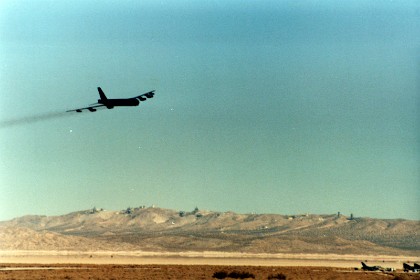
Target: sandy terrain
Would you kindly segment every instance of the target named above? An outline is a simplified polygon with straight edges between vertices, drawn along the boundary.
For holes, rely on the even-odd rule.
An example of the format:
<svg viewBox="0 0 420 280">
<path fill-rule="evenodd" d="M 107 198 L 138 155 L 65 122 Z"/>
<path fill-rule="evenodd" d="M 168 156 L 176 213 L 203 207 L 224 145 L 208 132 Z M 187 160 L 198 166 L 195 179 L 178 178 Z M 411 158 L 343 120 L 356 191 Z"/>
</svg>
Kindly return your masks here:
<svg viewBox="0 0 420 280">
<path fill-rule="evenodd" d="M 0 223 L 0 250 L 30 250 L 113 251 L 117 250 L 132 251 L 142 250 L 147 251 L 172 252 L 200 251 L 262 253 L 325 254 L 399 255 L 420 255 L 420 240 L 418 236 L 420 229 L 420 221 L 413 221 L 397 219 L 392 220 L 363 218 L 348 219 L 348 217 L 333 215 L 298 215 L 288 216 L 276 214 L 239 214 L 231 212 L 217 212 L 201 210 L 187 212 L 158 208 L 132 208 L 122 211 L 99 211 L 94 209 L 75 212 L 59 216 L 25 216 Z"/>
<path fill-rule="evenodd" d="M 0 279 L 185 279 L 385 279 L 420 279 L 420 274 L 402 272 L 402 262 L 420 263 L 420 241 L 417 234 L 420 228 L 420 221 L 382 220 L 366 218 L 350 219 L 333 215 L 322 215 L 288 216 L 269 214 L 260 215 L 210 212 L 190 213 L 181 214 L 173 210 L 150 208 L 133 208 L 130 212 L 82 211 L 56 217 L 36 216 L 27 216 L 0 223 Z M 377 265 L 398 270 L 390 273 L 360 271 L 361 260 L 372 266 Z"/>
<path fill-rule="evenodd" d="M 112 251 L 79 252 L 65 251 L 0 251 L 0 279 L 143 279 L 219 279 L 212 276 L 218 275 L 222 276 L 231 273 L 236 273 L 237 278 L 254 275 L 255 279 L 420 279 L 420 274 L 402 272 L 402 261 L 419 262 L 419 259 L 391 256 L 330 255 L 308 254 L 256 254 L 209 252 L 187 252 L 179 253 Z M 399 269 L 395 272 L 390 273 L 376 272 L 365 272 L 354 268 L 360 268 L 360 260 L 366 261 L 370 265 L 377 265 Z M 225 279 L 235 279 L 231 277 Z"/>
<path fill-rule="evenodd" d="M 41 279 L 45 280 L 52 279 L 107 279 L 111 280 L 116 279 L 148 279 L 152 280 L 171 279 L 283 279 L 338 279 L 365 279 L 369 280 L 380 279 L 420 279 L 420 274 L 397 272 L 388 273 L 376 272 L 366 272 L 358 270 L 343 268 L 319 267 L 289 267 L 267 266 L 233 266 L 211 265 L 73 265 L 48 265 L 44 266 L 36 265 L 18 265 L 3 265 L 0 269 L 0 279 L 13 279 L 17 280 L 24 279 Z"/>
<path fill-rule="evenodd" d="M 346 268 L 351 267 L 360 267 L 360 262 L 364 261 L 371 265 L 379 265 L 385 267 L 391 267 L 397 269 L 402 269 L 402 262 L 420 262 L 420 257 L 392 256 L 378 255 L 374 256 L 362 255 L 310 254 L 262 254 L 215 252 L 155 252 L 133 251 L 94 251 L 90 252 L 60 251 L 0 251 L 0 263 L 28 263 L 49 264 L 53 263 L 62 264 L 133 264 L 137 265 L 150 264 L 193 265 L 247 265 L 270 266 L 313 266 L 336 267 Z"/>
</svg>

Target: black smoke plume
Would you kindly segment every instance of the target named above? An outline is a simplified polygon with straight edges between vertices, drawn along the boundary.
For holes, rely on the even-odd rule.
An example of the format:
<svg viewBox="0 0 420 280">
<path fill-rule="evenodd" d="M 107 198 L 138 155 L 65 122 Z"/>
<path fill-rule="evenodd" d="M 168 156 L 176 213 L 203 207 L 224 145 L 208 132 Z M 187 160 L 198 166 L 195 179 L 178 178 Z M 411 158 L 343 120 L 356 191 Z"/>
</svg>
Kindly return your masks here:
<svg viewBox="0 0 420 280">
<path fill-rule="evenodd" d="M 1 121 L 0 122 L 0 129 L 21 125 L 33 123 L 37 122 L 50 120 L 64 117 L 73 115 L 75 114 L 71 114 L 64 112 L 49 112 L 51 113 L 46 113 L 27 116 Z"/>
</svg>

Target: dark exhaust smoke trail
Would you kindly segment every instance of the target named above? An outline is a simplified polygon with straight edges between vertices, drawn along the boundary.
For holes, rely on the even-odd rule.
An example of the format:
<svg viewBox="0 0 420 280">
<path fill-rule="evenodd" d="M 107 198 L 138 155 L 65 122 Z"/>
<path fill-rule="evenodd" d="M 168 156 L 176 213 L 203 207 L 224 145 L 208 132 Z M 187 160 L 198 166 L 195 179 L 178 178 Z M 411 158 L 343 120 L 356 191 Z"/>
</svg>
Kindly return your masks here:
<svg viewBox="0 0 420 280">
<path fill-rule="evenodd" d="M 73 115 L 65 112 L 51 112 L 49 113 L 39 114 L 17 118 L 12 119 L 8 120 L 0 121 L 0 129 L 15 126 L 37 122 L 55 119 Z"/>
</svg>

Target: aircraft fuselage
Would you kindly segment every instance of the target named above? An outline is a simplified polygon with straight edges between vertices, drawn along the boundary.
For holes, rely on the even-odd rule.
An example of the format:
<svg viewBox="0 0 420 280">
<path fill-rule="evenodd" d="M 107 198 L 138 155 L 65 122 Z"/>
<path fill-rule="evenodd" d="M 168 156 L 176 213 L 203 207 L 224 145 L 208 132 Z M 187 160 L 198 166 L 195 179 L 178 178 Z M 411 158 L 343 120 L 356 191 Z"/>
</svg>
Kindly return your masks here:
<svg viewBox="0 0 420 280">
<path fill-rule="evenodd" d="M 141 103 L 140 102 L 138 99 L 134 98 L 131 98 L 127 99 L 108 99 L 104 100 L 100 99 L 98 101 L 99 104 L 101 104 L 105 105 L 109 109 L 114 107 L 115 106 L 137 106 Z"/>
</svg>

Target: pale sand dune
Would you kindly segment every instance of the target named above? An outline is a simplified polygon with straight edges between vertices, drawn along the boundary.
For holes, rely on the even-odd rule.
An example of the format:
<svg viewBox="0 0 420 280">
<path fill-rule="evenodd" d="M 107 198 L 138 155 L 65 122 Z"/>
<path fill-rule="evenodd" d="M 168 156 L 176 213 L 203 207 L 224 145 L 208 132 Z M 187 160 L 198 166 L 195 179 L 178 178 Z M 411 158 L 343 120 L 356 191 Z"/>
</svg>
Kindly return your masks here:
<svg viewBox="0 0 420 280">
<path fill-rule="evenodd" d="M 168 252 L 118 251 L 103 251 L 85 252 L 63 251 L 0 251 L 0 263 L 27 263 L 50 264 L 137 264 L 165 264 L 188 265 L 240 265 L 263 266 L 312 266 L 335 267 L 361 267 L 360 262 L 367 260 L 369 265 L 379 265 L 385 267 L 391 267 L 397 269 L 402 269 L 402 263 L 407 261 L 414 262 L 419 262 L 420 258 L 411 256 L 391 256 L 379 255 L 375 256 L 322 254 L 260 254 L 238 253 L 214 252 L 188 252 L 172 253 Z"/>
</svg>

